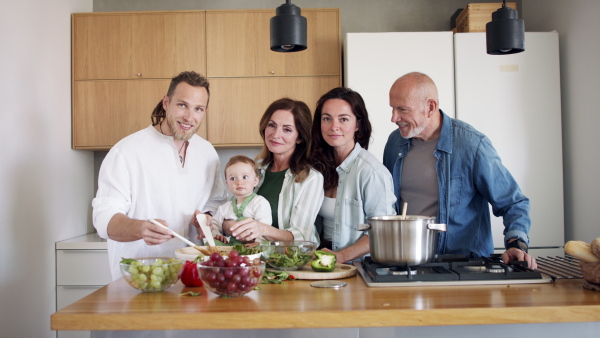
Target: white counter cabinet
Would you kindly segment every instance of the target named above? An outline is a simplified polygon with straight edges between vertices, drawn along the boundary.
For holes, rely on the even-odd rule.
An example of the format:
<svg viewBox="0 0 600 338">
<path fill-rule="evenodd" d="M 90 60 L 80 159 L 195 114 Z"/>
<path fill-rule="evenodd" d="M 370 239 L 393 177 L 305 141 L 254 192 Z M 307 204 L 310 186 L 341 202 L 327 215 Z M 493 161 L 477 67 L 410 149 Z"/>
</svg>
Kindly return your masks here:
<svg viewBox="0 0 600 338">
<path fill-rule="evenodd" d="M 56 242 L 55 246 L 56 262 L 56 310 L 61 309 L 84 297 L 112 281 L 108 261 L 106 240 L 93 233 L 62 241 Z M 90 338 L 90 331 L 57 331 L 57 337 L 62 338 Z"/>
</svg>

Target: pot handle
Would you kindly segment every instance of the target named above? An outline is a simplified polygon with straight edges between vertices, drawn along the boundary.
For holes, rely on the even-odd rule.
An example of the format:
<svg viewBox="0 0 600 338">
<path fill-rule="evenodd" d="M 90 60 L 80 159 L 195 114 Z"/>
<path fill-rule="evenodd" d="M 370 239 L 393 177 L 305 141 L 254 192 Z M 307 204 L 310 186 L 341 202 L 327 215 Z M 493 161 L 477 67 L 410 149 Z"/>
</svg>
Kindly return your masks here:
<svg viewBox="0 0 600 338">
<path fill-rule="evenodd" d="M 444 233 L 447 229 L 447 228 L 446 224 L 428 224 L 427 227 L 430 230 L 444 231 Z"/>
<path fill-rule="evenodd" d="M 358 224 L 357 226 L 357 230 L 360 231 L 364 231 L 369 230 L 371 229 L 371 225 L 369 224 Z"/>
</svg>

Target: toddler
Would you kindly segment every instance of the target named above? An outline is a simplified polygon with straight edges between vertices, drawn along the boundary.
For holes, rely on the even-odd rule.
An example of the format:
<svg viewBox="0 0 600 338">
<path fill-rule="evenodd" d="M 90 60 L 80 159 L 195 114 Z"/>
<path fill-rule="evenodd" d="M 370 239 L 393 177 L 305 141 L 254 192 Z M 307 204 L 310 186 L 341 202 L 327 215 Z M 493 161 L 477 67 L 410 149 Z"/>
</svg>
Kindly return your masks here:
<svg viewBox="0 0 600 338">
<path fill-rule="evenodd" d="M 232 200 L 220 206 L 212 220 L 211 226 L 211 230 L 214 237 L 224 242 L 228 242 L 223 234 L 222 225 L 224 220 L 231 220 L 238 221 L 249 217 L 260 222 L 271 225 L 272 223 L 272 216 L 270 204 L 265 198 L 252 192 L 259 182 L 259 173 L 254 161 L 246 156 L 240 155 L 231 158 L 225 167 L 225 173 L 226 183 L 229 189 L 234 196 Z M 255 242 L 263 241 L 265 239 L 258 237 Z"/>
</svg>

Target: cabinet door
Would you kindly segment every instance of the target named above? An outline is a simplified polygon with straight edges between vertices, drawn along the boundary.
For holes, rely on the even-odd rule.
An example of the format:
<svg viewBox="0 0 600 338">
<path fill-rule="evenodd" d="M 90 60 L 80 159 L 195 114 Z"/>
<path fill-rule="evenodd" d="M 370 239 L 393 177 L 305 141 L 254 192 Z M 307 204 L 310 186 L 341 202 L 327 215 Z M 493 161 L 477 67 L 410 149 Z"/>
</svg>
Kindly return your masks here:
<svg viewBox="0 0 600 338">
<path fill-rule="evenodd" d="M 260 118 L 270 103 L 282 97 L 288 97 L 305 102 L 313 112 L 318 98 L 331 89 L 340 85 L 340 78 L 336 76 L 325 77 L 253 78 L 233 78 L 229 79 L 223 78 L 211 79 L 211 101 L 207 115 L 208 133 L 208 140 L 216 146 L 237 146 L 262 145 L 262 140 L 258 131 Z"/>
<path fill-rule="evenodd" d="M 64 286 L 100 286 L 105 285 L 111 282 L 111 276 L 107 250 L 56 250 L 57 285 Z"/>
<path fill-rule="evenodd" d="M 73 76 L 75 80 L 82 79 L 114 79 L 131 77 L 130 69 L 132 32 L 131 28 L 132 22 L 132 16 L 118 14 L 110 15 L 98 14 L 94 15 L 82 14 L 73 14 L 73 23 L 72 45 L 73 51 Z"/>
<path fill-rule="evenodd" d="M 340 75 L 340 64 L 341 56 L 339 10 L 335 9 L 310 10 L 302 10 L 302 15 L 307 18 L 307 39 L 308 47 L 305 51 L 290 53 L 282 53 L 270 51 L 270 20 L 275 14 L 275 10 L 237 11 L 207 11 L 207 68 L 209 77 L 277 76 Z"/>
<path fill-rule="evenodd" d="M 147 127 L 151 124 L 150 116 L 152 111 L 165 94 L 170 84 L 170 80 L 155 79 L 157 80 L 118 80 L 96 81 L 75 81 L 73 95 L 73 148 L 80 149 L 107 150 L 124 137 Z M 203 122 L 198 133 L 203 138 L 206 134 L 206 128 Z"/>
<path fill-rule="evenodd" d="M 194 12 L 112 13 L 75 14 L 73 18 L 73 75 L 75 80 L 94 79 L 170 78 L 185 70 L 193 70 L 205 75 L 205 11 Z"/>
<path fill-rule="evenodd" d="M 270 50 L 270 19 L 275 13 L 261 13 L 259 20 L 256 24 L 257 30 L 257 35 L 260 39 L 256 45 L 261 47 L 256 50 L 257 60 L 256 65 L 257 75 L 261 76 L 265 74 L 289 76 L 322 75 L 339 75 L 341 71 L 341 53 L 339 13 L 338 9 L 326 9 L 322 10 L 302 10 L 302 14 L 307 20 L 307 47 L 305 51 L 289 53 L 274 52 Z"/>
<path fill-rule="evenodd" d="M 182 13 L 177 12 L 175 13 L 149 13 L 137 14 L 132 17 L 132 73 L 133 77 L 154 78 L 171 78 L 182 71 L 193 70 L 201 74 L 205 75 L 205 40 L 204 36 L 205 24 L 205 12 Z"/>
<path fill-rule="evenodd" d="M 259 40 L 254 26 L 256 21 L 256 13 L 243 11 L 219 12 L 208 11 L 206 15 L 206 22 L 207 66 L 208 76 L 252 76 L 256 74 L 255 65 L 257 45 Z"/>
</svg>

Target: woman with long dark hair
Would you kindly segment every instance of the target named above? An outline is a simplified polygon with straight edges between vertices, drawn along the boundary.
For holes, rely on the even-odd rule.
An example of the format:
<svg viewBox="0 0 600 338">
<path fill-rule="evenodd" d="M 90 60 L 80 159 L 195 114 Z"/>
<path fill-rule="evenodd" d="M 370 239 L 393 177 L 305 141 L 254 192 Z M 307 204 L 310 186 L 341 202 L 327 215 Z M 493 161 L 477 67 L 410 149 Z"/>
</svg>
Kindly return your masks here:
<svg viewBox="0 0 600 338">
<path fill-rule="evenodd" d="M 324 175 L 325 198 L 319 213 L 319 218 L 317 223 L 321 238 L 321 245 L 324 249 L 336 253 L 339 262 L 346 262 L 363 256 L 369 252 L 369 242 L 366 234 L 357 230 L 355 225 L 366 222 L 366 217 L 397 214 L 394 208 L 396 200 L 393 189 L 392 177 L 386 167 L 367 151 L 371 133 L 371 126 L 365 104 L 359 93 L 347 88 L 337 87 L 322 96 L 317 103 L 312 129 L 312 147 L 311 156 L 313 167 Z"/>
</svg>

